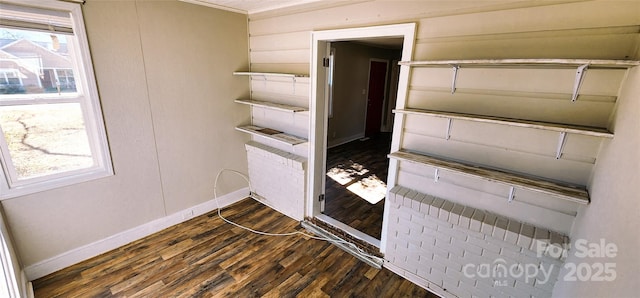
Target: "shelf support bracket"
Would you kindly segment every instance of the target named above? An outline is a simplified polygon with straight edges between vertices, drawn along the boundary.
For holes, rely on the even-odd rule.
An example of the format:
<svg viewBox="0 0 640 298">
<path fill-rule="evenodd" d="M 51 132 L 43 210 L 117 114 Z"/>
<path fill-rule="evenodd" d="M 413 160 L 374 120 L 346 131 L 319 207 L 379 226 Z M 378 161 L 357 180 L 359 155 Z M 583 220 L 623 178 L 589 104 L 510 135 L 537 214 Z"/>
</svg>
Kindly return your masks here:
<svg viewBox="0 0 640 298">
<path fill-rule="evenodd" d="M 513 201 L 515 193 L 515 188 L 512 186 L 511 185 L 508 197 L 508 202 L 511 203 Z"/>
<path fill-rule="evenodd" d="M 581 85 L 584 78 L 584 74 L 585 74 L 588 68 L 589 64 L 585 64 L 578 67 L 576 73 L 574 84 L 572 97 L 571 101 L 574 102 L 576 101 L 578 96 Z"/>
<path fill-rule="evenodd" d="M 459 65 L 454 64 L 453 66 L 452 64 L 453 74 L 451 88 L 451 94 L 454 94 L 456 89 L 456 83 L 458 71 L 460 67 Z"/>
<path fill-rule="evenodd" d="M 434 182 L 436 182 L 436 184 L 439 180 L 439 168 L 435 168 L 434 173 Z"/>
<path fill-rule="evenodd" d="M 291 93 L 295 95 L 296 89 L 296 81 L 297 83 L 296 77 L 293 77 L 292 79 L 293 89 L 292 87 L 293 93 Z"/>
<path fill-rule="evenodd" d="M 445 138 L 447 140 L 451 139 L 450 138 L 452 123 L 452 118 L 447 118 L 447 128 Z"/>
<path fill-rule="evenodd" d="M 560 158 L 562 155 L 566 139 L 566 132 L 560 132 L 557 149 L 556 154 L 556 159 L 560 159 Z"/>
</svg>

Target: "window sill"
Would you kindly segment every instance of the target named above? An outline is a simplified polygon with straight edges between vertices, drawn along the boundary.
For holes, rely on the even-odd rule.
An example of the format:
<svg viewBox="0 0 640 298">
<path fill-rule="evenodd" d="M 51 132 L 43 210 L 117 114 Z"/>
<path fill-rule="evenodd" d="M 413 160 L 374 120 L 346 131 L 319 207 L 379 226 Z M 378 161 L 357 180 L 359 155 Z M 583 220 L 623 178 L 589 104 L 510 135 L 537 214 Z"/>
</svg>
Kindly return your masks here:
<svg viewBox="0 0 640 298">
<path fill-rule="evenodd" d="M 115 175 L 112 169 L 99 168 L 101 169 L 96 169 L 85 171 L 81 173 L 39 182 L 36 182 L 14 187 L 10 189 L 1 189 L 0 201 L 12 199 L 19 197 L 47 191 L 82 183 L 107 177 Z"/>
</svg>

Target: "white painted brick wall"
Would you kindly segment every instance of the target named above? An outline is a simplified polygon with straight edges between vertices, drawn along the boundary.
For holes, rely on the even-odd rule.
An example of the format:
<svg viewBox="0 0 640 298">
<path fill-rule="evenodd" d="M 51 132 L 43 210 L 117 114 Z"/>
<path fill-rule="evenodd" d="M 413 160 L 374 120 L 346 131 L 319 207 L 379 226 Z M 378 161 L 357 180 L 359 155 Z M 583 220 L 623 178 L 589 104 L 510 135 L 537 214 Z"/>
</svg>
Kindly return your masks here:
<svg viewBox="0 0 640 298">
<path fill-rule="evenodd" d="M 253 192 L 258 195 L 257 199 L 278 211 L 296 220 L 302 220 L 304 216 L 304 206 L 306 190 L 306 158 L 252 141 L 245 145 L 247 153 L 249 178 Z"/>
<path fill-rule="evenodd" d="M 431 287 L 441 294 L 463 297 L 489 296 L 542 297 L 550 297 L 560 269 L 563 265 L 566 251 L 560 255 L 557 250 L 568 247 L 569 239 L 565 236 L 549 230 L 513 220 L 504 216 L 458 204 L 428 195 L 422 194 L 407 188 L 396 186 L 389 193 L 388 242 L 385 257 L 388 267 L 420 285 L 427 287 Z M 550 272 L 546 281 L 545 272 Z M 551 254 L 550 249 L 555 249 Z"/>
</svg>

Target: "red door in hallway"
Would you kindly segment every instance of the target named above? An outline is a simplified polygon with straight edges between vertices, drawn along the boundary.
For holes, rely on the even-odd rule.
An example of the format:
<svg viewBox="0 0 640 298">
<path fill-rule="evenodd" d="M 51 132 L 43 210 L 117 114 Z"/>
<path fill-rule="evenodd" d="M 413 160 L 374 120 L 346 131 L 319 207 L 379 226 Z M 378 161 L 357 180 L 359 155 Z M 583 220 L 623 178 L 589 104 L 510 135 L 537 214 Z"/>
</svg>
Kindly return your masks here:
<svg viewBox="0 0 640 298">
<path fill-rule="evenodd" d="M 382 121 L 382 112 L 385 95 L 388 62 L 381 60 L 371 60 L 370 61 L 368 92 L 368 99 L 366 115 L 365 136 L 371 136 L 380 132 Z"/>
</svg>

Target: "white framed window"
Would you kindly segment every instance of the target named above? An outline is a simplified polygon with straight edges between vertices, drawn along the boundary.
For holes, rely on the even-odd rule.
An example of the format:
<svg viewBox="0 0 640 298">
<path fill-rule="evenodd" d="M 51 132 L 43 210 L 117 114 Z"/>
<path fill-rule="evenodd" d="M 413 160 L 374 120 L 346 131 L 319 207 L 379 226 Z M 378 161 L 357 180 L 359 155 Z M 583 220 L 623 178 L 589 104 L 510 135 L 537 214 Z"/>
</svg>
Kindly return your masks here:
<svg viewBox="0 0 640 298">
<path fill-rule="evenodd" d="M 80 4 L 48 0 L 0 0 L 0 161 L 2 169 L 0 173 L 0 199 L 6 199 L 112 175 L 113 172 L 96 84 L 86 36 Z"/>
</svg>

